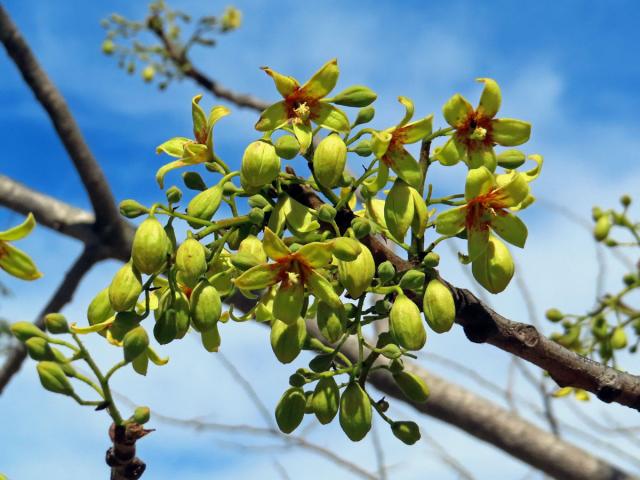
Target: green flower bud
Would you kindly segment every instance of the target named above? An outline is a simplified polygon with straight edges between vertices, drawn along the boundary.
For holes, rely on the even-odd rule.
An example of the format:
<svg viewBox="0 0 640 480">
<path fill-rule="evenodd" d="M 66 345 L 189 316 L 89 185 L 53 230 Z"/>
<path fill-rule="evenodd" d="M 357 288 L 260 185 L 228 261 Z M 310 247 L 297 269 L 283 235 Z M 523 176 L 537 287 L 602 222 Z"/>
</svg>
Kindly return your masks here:
<svg viewBox="0 0 640 480">
<path fill-rule="evenodd" d="M 247 190 L 259 188 L 271 183 L 278 175 L 280 171 L 280 160 L 273 145 L 264 141 L 254 141 L 245 150 L 242 161 L 241 172 L 241 184 Z"/>
<path fill-rule="evenodd" d="M 50 361 L 43 361 L 38 363 L 37 370 L 41 384 L 47 390 L 52 392 L 70 396 L 74 394 L 74 390 L 64 372 L 61 366 L 57 363 Z"/>
<path fill-rule="evenodd" d="M 472 272 L 475 279 L 486 289 L 492 293 L 499 293 L 505 289 L 513 276 L 515 267 L 513 260 L 509 251 L 503 242 L 492 236 L 489 236 L 489 243 L 484 252 L 473 260 L 472 265 Z"/>
<path fill-rule="evenodd" d="M 347 155 L 347 147 L 341 136 L 337 134 L 330 134 L 321 141 L 316 148 L 313 157 L 313 166 L 315 177 L 320 184 L 329 189 L 335 187 L 341 180 L 346 163 Z"/>
<path fill-rule="evenodd" d="M 355 85 L 347 88 L 333 97 L 332 102 L 333 103 L 345 106 L 354 107 L 366 107 L 372 103 L 377 99 L 377 94 L 367 87 L 359 85 Z"/>
<path fill-rule="evenodd" d="M 103 322 L 107 320 L 116 313 L 111 306 L 109 298 L 109 288 L 105 288 L 96 295 L 89 305 L 87 311 L 87 318 L 89 325 L 95 325 Z M 104 336 L 105 332 L 98 332 Z"/>
<path fill-rule="evenodd" d="M 449 331 L 452 327 L 455 321 L 456 313 L 455 303 L 451 291 L 439 279 L 432 279 L 428 284 L 425 290 L 423 301 L 423 309 L 427 323 L 431 329 L 437 333 L 443 333 Z"/>
<path fill-rule="evenodd" d="M 190 305 L 191 320 L 195 329 L 201 332 L 213 329 L 220 318 L 222 309 L 220 296 L 217 290 L 206 280 L 201 280 L 193 290 L 189 301 Z"/>
<path fill-rule="evenodd" d="M 149 407 L 144 406 L 140 406 L 135 409 L 133 416 L 133 421 L 140 425 L 146 424 L 150 419 L 150 411 Z"/>
<path fill-rule="evenodd" d="M 421 437 L 420 431 L 418 426 L 415 422 L 409 421 L 398 421 L 393 423 L 391 426 L 392 433 L 400 440 L 404 443 L 408 445 L 412 445 L 416 443 Z"/>
<path fill-rule="evenodd" d="M 555 323 L 563 320 L 564 316 L 564 315 L 559 309 L 555 308 L 550 308 L 552 309 L 548 309 L 545 313 L 546 318 L 550 321 Z"/>
<path fill-rule="evenodd" d="M 355 299 L 360 297 L 371 284 L 375 271 L 375 265 L 373 257 L 369 249 L 361 243 L 360 245 L 361 251 L 357 258 L 352 261 L 348 261 L 338 260 L 338 278 L 340 282 L 347 290 L 350 296 Z"/>
<path fill-rule="evenodd" d="M 129 200 L 124 200 L 120 203 L 119 208 L 121 214 L 126 217 L 132 219 L 148 213 L 149 211 L 148 209 L 138 202 L 134 200 L 128 199 Z"/>
<path fill-rule="evenodd" d="M 154 337 L 159 344 L 164 345 L 169 343 L 177 338 L 177 314 L 175 310 L 171 308 L 168 308 L 159 315 L 156 316 L 156 322 L 153 331 Z"/>
<path fill-rule="evenodd" d="M 250 197 L 249 197 L 248 201 L 248 205 L 253 208 L 259 208 L 264 209 L 270 207 L 270 203 L 266 200 L 264 196 L 258 194 Z"/>
<path fill-rule="evenodd" d="M 354 441 L 359 441 L 364 438 L 371 428 L 372 416 L 372 408 L 369 397 L 357 382 L 352 382 L 345 388 L 340 401 L 339 419 L 341 427 L 350 440 Z"/>
<path fill-rule="evenodd" d="M 390 310 L 392 305 L 390 301 L 384 300 L 378 300 L 374 305 L 375 312 L 379 315 L 387 315 Z"/>
<path fill-rule="evenodd" d="M 161 223 L 155 217 L 149 217 L 140 224 L 134 236 L 131 254 L 133 263 L 139 272 L 151 275 L 161 272 L 165 267 L 169 250 L 170 241 Z"/>
<path fill-rule="evenodd" d="M 116 48 L 114 43 L 109 37 L 102 42 L 101 47 L 102 52 L 107 55 L 111 55 L 115 52 L 115 48 Z"/>
<path fill-rule="evenodd" d="M 360 242 L 351 238 L 345 237 L 339 237 L 332 241 L 332 253 L 338 260 L 347 261 L 355 261 L 361 253 L 362 249 Z"/>
<path fill-rule="evenodd" d="M 609 234 L 611 227 L 611 221 L 609 215 L 602 215 L 597 219 L 596 224 L 594 228 L 594 236 L 596 240 L 600 242 L 606 239 Z"/>
<path fill-rule="evenodd" d="M 221 344 L 221 339 L 218 328 L 218 323 L 216 323 L 212 329 L 201 332 L 201 337 L 204 348 L 209 352 L 217 352 Z"/>
<path fill-rule="evenodd" d="M 374 118 L 375 114 L 375 109 L 371 106 L 366 106 L 368 107 L 361 108 L 358 112 L 356 119 L 353 125 L 355 128 L 355 126 L 370 122 Z"/>
<path fill-rule="evenodd" d="M 339 341 L 343 334 L 346 326 L 346 316 L 343 308 L 335 309 L 330 306 L 325 302 L 319 301 L 317 307 L 317 321 L 318 327 L 323 337 L 331 343 L 335 343 Z"/>
<path fill-rule="evenodd" d="M 137 302 L 138 298 L 142 292 L 142 284 L 140 272 L 134 266 L 130 261 L 122 266 L 114 276 L 108 290 L 110 305 L 117 312 L 130 310 L 134 308 Z"/>
<path fill-rule="evenodd" d="M 60 334 L 69 333 L 69 326 L 65 316 L 59 313 L 50 313 L 44 316 L 44 321 L 45 327 L 50 333 L 55 334 Z"/>
<path fill-rule="evenodd" d="M 618 246 L 618 242 L 612 239 L 608 239 L 605 241 L 605 245 L 608 247 L 614 247 Z"/>
<path fill-rule="evenodd" d="M 372 229 L 371 223 L 369 220 L 359 217 L 357 217 L 352 220 L 351 225 L 355 235 L 358 239 L 362 239 L 370 234 Z"/>
<path fill-rule="evenodd" d="M 428 387 L 422 378 L 410 372 L 405 371 L 401 371 L 393 374 L 394 380 L 407 399 L 415 403 L 423 403 L 427 401 L 429 394 L 429 389 Z"/>
<path fill-rule="evenodd" d="M 267 263 L 267 257 L 262 244 L 262 241 L 253 235 L 250 235 L 241 241 L 237 253 L 253 257 L 256 263 Z"/>
<path fill-rule="evenodd" d="M 626 286 L 630 286 L 635 284 L 638 280 L 638 275 L 634 273 L 628 273 L 623 276 L 623 281 Z"/>
<path fill-rule="evenodd" d="M 179 188 L 175 186 L 172 186 L 166 190 L 165 194 L 168 202 L 174 204 L 179 203 L 182 198 L 182 192 Z"/>
<path fill-rule="evenodd" d="M 189 203 L 187 207 L 187 215 L 203 220 L 210 221 L 213 216 L 217 211 L 222 201 L 222 189 L 220 186 L 216 185 L 197 194 Z M 188 222 L 194 229 L 203 226 L 194 222 Z"/>
<path fill-rule="evenodd" d="M 429 252 L 424 258 L 422 262 L 422 265 L 427 268 L 436 268 L 439 264 L 440 258 L 439 254 L 438 254 L 434 252 Z"/>
<path fill-rule="evenodd" d="M 10 328 L 15 337 L 20 341 L 23 342 L 27 341 L 29 338 L 36 337 L 46 338 L 46 334 L 37 326 L 31 322 L 21 321 L 13 324 Z"/>
<path fill-rule="evenodd" d="M 427 336 L 425 327 L 422 322 L 420 312 L 417 306 L 407 297 L 403 294 L 399 294 L 396 298 L 389 314 L 389 319 L 390 331 L 397 343 L 402 347 L 408 350 L 419 350 L 425 345 Z"/>
<path fill-rule="evenodd" d="M 192 171 L 189 171 L 182 173 L 182 178 L 185 185 L 189 190 L 203 191 L 207 190 L 207 186 L 199 173 Z"/>
<path fill-rule="evenodd" d="M 628 342 L 626 333 L 623 327 L 615 327 L 611 335 L 611 346 L 614 350 L 618 350 L 623 349 L 627 346 Z"/>
<path fill-rule="evenodd" d="M 156 72 L 154 67 L 151 65 L 147 65 L 143 70 L 141 74 L 142 77 L 144 81 L 148 83 L 152 81 L 154 77 Z"/>
<path fill-rule="evenodd" d="M 305 413 L 306 399 L 304 392 L 301 388 L 292 387 L 286 391 L 280 399 L 276 407 L 275 412 L 276 423 L 282 432 L 288 434 L 294 431 L 301 423 Z"/>
<path fill-rule="evenodd" d="M 384 217 L 386 225 L 389 231 L 394 238 L 399 241 L 403 241 L 406 234 L 414 218 L 415 206 L 410 186 L 402 180 L 397 179 L 390 190 L 385 201 L 384 210 Z"/>
<path fill-rule="evenodd" d="M 390 282 L 394 279 L 396 271 L 395 268 L 391 262 L 387 260 L 381 263 L 378 267 L 378 276 L 382 284 Z"/>
<path fill-rule="evenodd" d="M 224 196 L 230 196 L 236 194 L 244 193 L 242 189 L 238 187 L 230 181 L 226 181 L 223 186 L 223 192 Z"/>
<path fill-rule="evenodd" d="M 296 157 L 300 151 L 300 144 L 294 136 L 290 135 L 283 135 L 276 140 L 275 147 L 276 154 L 280 157 L 285 159 L 290 160 Z"/>
<path fill-rule="evenodd" d="M 625 194 L 620 198 L 620 202 L 625 208 L 629 207 L 632 201 L 631 197 L 629 195 Z"/>
<path fill-rule="evenodd" d="M 261 226 L 263 224 L 265 215 L 263 210 L 259 208 L 254 208 L 249 212 L 248 217 L 249 219 L 252 224 L 255 225 Z"/>
<path fill-rule="evenodd" d="M 149 345 L 149 339 L 146 331 L 141 325 L 127 332 L 123 339 L 123 348 L 125 361 L 130 362 L 132 361 L 145 352 Z"/>
<path fill-rule="evenodd" d="M 510 169 L 511 170 L 516 169 L 525 163 L 526 157 L 524 153 L 518 150 L 514 149 L 509 149 L 497 155 L 496 159 L 498 165 L 506 169 Z"/>
<path fill-rule="evenodd" d="M 275 318 L 272 323 L 270 339 L 272 350 L 280 362 L 286 364 L 292 362 L 300 353 L 306 337 L 306 324 L 302 318 L 298 318 L 296 322 L 289 324 Z"/>
<path fill-rule="evenodd" d="M 594 206 L 592 209 L 592 219 L 595 221 L 597 221 L 604 213 L 600 207 Z"/>
<path fill-rule="evenodd" d="M 364 139 L 358 142 L 351 150 L 359 156 L 364 157 L 371 155 L 372 151 L 371 144 L 370 140 Z"/>
<path fill-rule="evenodd" d="M 124 312 L 120 312 L 116 314 L 114 322 L 110 327 L 110 333 L 113 338 L 118 341 L 123 341 L 126 334 L 138 326 L 142 320 L 142 317 L 133 311 L 128 311 Z"/>
<path fill-rule="evenodd" d="M 188 300 L 184 293 L 177 291 L 174 292 L 174 298 L 172 303 L 171 298 L 171 292 L 168 288 L 160 297 L 158 308 L 153 312 L 158 323 L 162 320 L 166 313 L 173 312 L 168 316 L 172 318 L 166 319 L 169 334 L 173 325 L 175 329 L 175 335 L 170 341 L 176 338 L 181 339 L 186 335 L 190 325 L 190 305 Z"/>
<path fill-rule="evenodd" d="M 381 348 L 381 354 L 385 357 L 392 360 L 400 358 L 402 356 L 402 352 L 400 348 L 395 344 L 389 343 Z"/>
<path fill-rule="evenodd" d="M 27 349 L 27 352 L 30 358 L 37 361 L 47 360 L 51 360 L 55 361 L 55 358 L 52 349 L 47 340 L 41 337 L 31 337 L 24 342 Z"/>
<path fill-rule="evenodd" d="M 334 359 L 333 355 L 329 354 L 320 354 L 313 358 L 309 363 L 309 367 L 312 371 L 317 373 L 327 371 L 330 369 Z"/>
<path fill-rule="evenodd" d="M 328 223 L 332 222 L 334 220 L 337 213 L 335 208 L 332 206 L 327 204 L 323 204 L 318 211 L 318 216 L 319 220 Z"/>
<path fill-rule="evenodd" d="M 410 290 L 415 290 L 419 289 L 424 286 L 425 276 L 424 272 L 417 270 L 408 270 L 402 277 L 398 285 L 403 289 Z"/>
<path fill-rule="evenodd" d="M 289 377 L 289 384 L 293 387 L 303 387 L 306 383 L 306 378 L 301 373 L 297 372 L 296 372 Z"/>
<path fill-rule="evenodd" d="M 176 255 L 176 266 L 180 274 L 180 278 L 188 287 L 193 288 L 201 277 L 207 270 L 206 254 L 205 249 L 195 238 L 187 238 L 178 248 Z"/>
<path fill-rule="evenodd" d="M 591 331 L 594 337 L 600 340 L 603 340 L 607 338 L 609 333 L 609 326 L 607 321 L 604 315 L 597 315 L 592 319 L 591 324 Z"/>
<path fill-rule="evenodd" d="M 319 422 L 324 425 L 330 423 L 339 411 L 340 397 L 340 392 L 335 380 L 333 377 L 326 377 L 319 380 L 314 391 L 312 399 L 312 408 Z"/>
<path fill-rule="evenodd" d="M 303 284 L 299 283 L 295 283 L 290 285 L 281 284 L 274 295 L 274 300 L 272 310 L 274 317 L 287 324 L 295 324 L 300 316 L 304 304 L 305 292 Z"/>
</svg>

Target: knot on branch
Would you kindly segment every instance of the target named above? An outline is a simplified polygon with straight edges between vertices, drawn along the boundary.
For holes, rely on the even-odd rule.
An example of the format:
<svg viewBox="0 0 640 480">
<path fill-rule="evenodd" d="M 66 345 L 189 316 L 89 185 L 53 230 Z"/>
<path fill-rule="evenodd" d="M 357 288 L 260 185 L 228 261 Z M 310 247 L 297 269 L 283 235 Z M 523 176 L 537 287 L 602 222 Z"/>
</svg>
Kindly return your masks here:
<svg viewBox="0 0 640 480">
<path fill-rule="evenodd" d="M 141 460 L 135 456 L 136 450 L 135 443 L 153 430 L 147 430 L 141 425 L 134 423 L 123 425 L 118 425 L 112 424 L 109 430 L 109 436 L 114 445 L 107 450 L 105 460 L 107 465 L 111 467 L 111 480 L 136 480 L 142 477 L 147 465 Z"/>
<path fill-rule="evenodd" d="M 610 403 L 617 399 L 621 393 L 621 389 L 618 380 L 617 375 L 610 373 L 606 373 L 608 374 L 604 374 L 599 384 L 596 392 L 596 396 L 603 402 Z"/>
<path fill-rule="evenodd" d="M 463 326 L 464 332 L 469 341 L 476 343 L 485 343 L 491 337 L 497 334 L 498 330 L 494 320 L 490 312 L 482 305 L 476 302 L 470 303 L 463 301 L 458 311 L 458 317 L 459 323 Z"/>
<path fill-rule="evenodd" d="M 536 328 L 532 325 L 522 324 L 517 324 L 514 329 L 514 336 L 522 343 L 526 346 L 530 348 L 534 347 L 539 343 L 540 335 Z"/>
</svg>

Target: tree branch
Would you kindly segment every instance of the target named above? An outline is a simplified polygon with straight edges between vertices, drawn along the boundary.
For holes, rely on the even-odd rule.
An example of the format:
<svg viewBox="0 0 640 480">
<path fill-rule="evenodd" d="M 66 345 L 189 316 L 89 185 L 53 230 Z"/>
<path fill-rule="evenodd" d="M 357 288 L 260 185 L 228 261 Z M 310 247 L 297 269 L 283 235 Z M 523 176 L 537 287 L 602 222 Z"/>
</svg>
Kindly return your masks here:
<svg viewBox="0 0 640 480">
<path fill-rule="evenodd" d="M 63 97 L 41 67 L 26 41 L 1 4 L 0 5 L 0 39 L 9 55 L 19 70 L 23 78 L 47 113 L 58 135 L 81 178 L 92 204 L 96 217 L 98 230 L 108 233 L 114 237 L 112 241 L 119 239 L 120 216 L 104 173 L 88 147 Z"/>
</svg>

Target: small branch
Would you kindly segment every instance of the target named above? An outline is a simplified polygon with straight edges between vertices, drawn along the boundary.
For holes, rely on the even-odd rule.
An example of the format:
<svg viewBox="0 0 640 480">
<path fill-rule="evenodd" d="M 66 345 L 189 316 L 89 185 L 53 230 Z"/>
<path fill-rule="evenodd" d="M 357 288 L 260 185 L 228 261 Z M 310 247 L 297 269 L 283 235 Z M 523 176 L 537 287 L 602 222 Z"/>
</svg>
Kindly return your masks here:
<svg viewBox="0 0 640 480">
<path fill-rule="evenodd" d="M 110 438 L 114 445 L 108 449 L 106 455 L 106 464 L 111 467 L 111 480 L 136 480 L 140 478 L 146 469 L 146 464 L 136 456 L 136 442 L 152 431 L 146 430 L 140 424 L 131 423 L 124 425 L 118 425 L 112 424 L 109 431 Z"/>
</svg>

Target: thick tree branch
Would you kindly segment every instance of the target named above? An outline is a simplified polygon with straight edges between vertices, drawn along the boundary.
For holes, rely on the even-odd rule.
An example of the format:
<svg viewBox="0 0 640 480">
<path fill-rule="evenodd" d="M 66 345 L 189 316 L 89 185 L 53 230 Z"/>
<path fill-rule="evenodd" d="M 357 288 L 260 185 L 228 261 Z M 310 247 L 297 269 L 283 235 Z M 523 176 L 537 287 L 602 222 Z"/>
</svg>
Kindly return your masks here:
<svg viewBox="0 0 640 480">
<path fill-rule="evenodd" d="M 80 176 L 91 201 L 97 220 L 96 225 L 100 231 L 113 236 L 113 241 L 120 241 L 119 236 L 120 216 L 107 180 L 103 172 L 86 143 L 63 97 L 41 67 L 30 48 L 2 5 L 0 3 L 0 38 L 8 54 L 18 68 L 23 78 L 47 113 L 60 139 Z"/>
<path fill-rule="evenodd" d="M 84 276 L 98 261 L 102 259 L 100 252 L 92 248 L 84 250 L 66 274 L 64 279 L 55 292 L 34 323 L 38 326 L 42 328 L 44 324 L 44 316 L 48 313 L 57 312 L 70 302 L 79 284 Z M 13 376 L 20 368 L 26 357 L 26 349 L 21 342 L 8 354 L 4 364 L 0 370 L 0 394 Z"/>
</svg>

